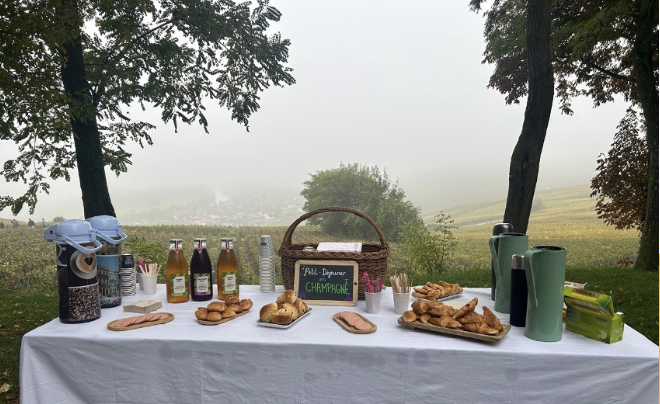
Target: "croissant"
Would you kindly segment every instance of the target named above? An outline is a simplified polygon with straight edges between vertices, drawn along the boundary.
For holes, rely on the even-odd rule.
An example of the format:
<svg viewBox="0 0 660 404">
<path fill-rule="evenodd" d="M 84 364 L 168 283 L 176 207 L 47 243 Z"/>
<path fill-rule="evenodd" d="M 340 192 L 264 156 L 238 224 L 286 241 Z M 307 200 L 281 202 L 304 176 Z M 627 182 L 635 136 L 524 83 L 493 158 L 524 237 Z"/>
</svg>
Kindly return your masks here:
<svg viewBox="0 0 660 404">
<path fill-rule="evenodd" d="M 450 306 L 442 304 L 442 305 L 437 306 L 429 310 L 429 313 L 434 316 L 440 317 L 441 316 L 452 316 L 456 311 L 456 309 Z"/>
<path fill-rule="evenodd" d="M 483 305 L 484 319 L 486 324 L 491 327 L 495 329 L 499 332 L 503 330 L 503 327 L 499 319 L 488 307 L 484 306 Z"/>
<path fill-rule="evenodd" d="M 477 333 L 482 334 L 491 335 L 495 335 L 499 333 L 500 332 L 496 329 L 489 326 L 485 323 L 480 323 L 482 324 L 465 324 L 464 323 L 463 328 L 468 331 Z"/>
<path fill-rule="evenodd" d="M 427 324 L 432 317 L 433 319 L 433 316 L 429 313 L 425 313 L 419 316 L 419 321 L 424 324 Z"/>
<path fill-rule="evenodd" d="M 417 300 L 411 304 L 412 311 L 416 312 L 415 313 L 415 314 L 420 315 L 426 313 L 428 310 L 428 302 L 427 302 L 423 300 Z"/>
<path fill-rule="evenodd" d="M 464 325 L 467 324 L 479 324 L 484 323 L 484 316 L 474 311 L 473 311 L 458 319 L 459 322 Z"/>
<path fill-rule="evenodd" d="M 449 316 L 444 316 L 440 317 L 432 317 L 429 321 L 430 323 L 441 327 L 452 328 L 461 328 L 461 324 L 456 320 Z"/>
<path fill-rule="evenodd" d="M 474 311 L 475 307 L 478 302 L 478 298 L 473 298 L 473 299 L 462 307 L 452 316 L 454 319 L 458 319 L 466 315 L 470 312 Z"/>
<path fill-rule="evenodd" d="M 404 311 L 404 313 L 402 315 L 404 322 L 409 323 L 413 322 L 417 319 L 417 315 L 412 311 Z"/>
</svg>

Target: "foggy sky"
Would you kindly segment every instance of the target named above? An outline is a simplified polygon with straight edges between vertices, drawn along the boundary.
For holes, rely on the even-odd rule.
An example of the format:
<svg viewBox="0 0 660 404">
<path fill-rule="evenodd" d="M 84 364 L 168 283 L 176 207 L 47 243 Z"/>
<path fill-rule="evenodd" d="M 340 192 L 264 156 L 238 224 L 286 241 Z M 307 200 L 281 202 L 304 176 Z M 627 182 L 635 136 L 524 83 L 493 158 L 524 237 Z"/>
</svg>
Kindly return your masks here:
<svg viewBox="0 0 660 404">
<path fill-rule="evenodd" d="M 255 193 L 277 190 L 298 195 L 310 174 L 356 162 L 385 170 L 390 177 L 423 212 L 435 211 L 461 204 L 506 195 L 510 157 L 521 130 L 525 104 L 505 106 L 504 96 L 486 86 L 494 66 L 481 64 L 484 48 L 483 17 L 468 10 L 468 1 L 436 1 L 328 0 L 320 1 L 276 0 L 269 2 L 283 13 L 282 20 L 272 28 L 291 40 L 289 63 L 297 83 L 285 88 L 273 87 L 261 95 L 261 109 L 250 119 L 250 133 L 230 118 L 229 112 L 207 103 L 210 135 L 198 126 L 179 126 L 179 134 L 159 120 L 160 111 L 135 112 L 131 115 L 146 117 L 158 128 L 151 132 L 155 145 L 144 149 L 131 145 L 133 166 L 118 178 L 108 170 L 110 195 L 153 186 L 201 185 L 227 196 L 245 189 Z M 537 190 L 588 183 L 594 174 L 597 156 L 608 151 L 619 120 L 623 117 L 627 105 L 621 101 L 593 109 L 590 99 L 574 99 L 574 116 L 561 115 L 556 105 L 552 113 L 542 157 Z M 74 169 L 72 182 L 53 182 L 50 195 L 40 194 L 36 211 L 31 216 L 25 207 L 17 219 L 63 216 L 69 219 L 83 215 L 78 179 Z M 26 186 L 2 181 L 0 194 L 20 195 Z M 0 163 L 16 155 L 16 145 L 0 142 Z M 12 217 L 8 209 L 0 212 L 0 217 Z"/>
</svg>

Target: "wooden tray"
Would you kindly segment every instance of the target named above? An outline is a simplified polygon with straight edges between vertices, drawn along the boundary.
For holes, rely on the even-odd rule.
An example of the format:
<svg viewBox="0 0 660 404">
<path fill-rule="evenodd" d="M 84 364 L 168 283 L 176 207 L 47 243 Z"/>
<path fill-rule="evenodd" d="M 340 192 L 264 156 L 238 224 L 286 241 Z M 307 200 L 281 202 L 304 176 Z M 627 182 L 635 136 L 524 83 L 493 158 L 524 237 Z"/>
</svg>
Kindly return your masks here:
<svg viewBox="0 0 660 404">
<path fill-rule="evenodd" d="M 123 331 L 146 327 L 156 325 L 163 324 L 172 321 L 175 316 L 171 313 L 161 313 L 169 315 L 165 318 L 160 320 L 155 321 L 145 322 L 138 324 L 122 327 L 113 325 L 118 320 L 114 320 L 108 323 L 107 326 L 108 329 L 114 331 Z"/>
<path fill-rule="evenodd" d="M 222 319 L 218 321 L 211 321 L 196 319 L 199 324 L 212 326 L 222 324 L 235 319 L 248 313 L 249 309 L 238 313 L 234 316 Z"/>
<path fill-rule="evenodd" d="M 500 333 L 493 335 L 480 334 L 459 329 L 455 329 L 437 326 L 432 324 L 424 324 L 416 320 L 416 321 L 407 324 L 403 319 L 403 317 L 399 317 L 398 323 L 412 329 L 420 329 L 427 330 L 443 334 L 453 335 L 473 339 L 489 342 L 498 342 L 508 333 L 511 328 L 510 324 L 502 324 L 503 329 Z"/>
<path fill-rule="evenodd" d="M 367 334 L 375 332 L 377 330 L 377 326 L 359 313 L 354 313 L 357 315 L 363 320 L 370 324 L 371 328 L 368 330 L 358 330 L 353 327 L 347 323 L 342 319 L 339 316 L 340 313 L 336 313 L 333 317 L 333 320 L 342 327 L 342 328 L 351 333 L 358 334 Z"/>
</svg>

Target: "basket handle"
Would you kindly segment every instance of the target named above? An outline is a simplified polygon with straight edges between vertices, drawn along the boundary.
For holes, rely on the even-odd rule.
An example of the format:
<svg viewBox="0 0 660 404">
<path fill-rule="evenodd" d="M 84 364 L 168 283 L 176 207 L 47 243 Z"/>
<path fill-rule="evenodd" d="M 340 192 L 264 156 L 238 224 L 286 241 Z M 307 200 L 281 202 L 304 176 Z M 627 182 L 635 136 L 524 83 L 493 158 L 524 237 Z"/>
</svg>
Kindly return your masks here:
<svg viewBox="0 0 660 404">
<path fill-rule="evenodd" d="M 311 217 L 320 213 L 329 212 L 348 212 L 364 219 L 375 229 L 378 234 L 380 239 L 381 247 L 388 248 L 388 245 L 384 235 L 377 224 L 368 216 L 360 211 L 346 207 L 332 206 L 318 209 L 304 214 L 291 224 L 284 236 L 281 248 L 289 248 L 292 244 L 292 234 L 296 227 L 302 222 Z"/>
</svg>

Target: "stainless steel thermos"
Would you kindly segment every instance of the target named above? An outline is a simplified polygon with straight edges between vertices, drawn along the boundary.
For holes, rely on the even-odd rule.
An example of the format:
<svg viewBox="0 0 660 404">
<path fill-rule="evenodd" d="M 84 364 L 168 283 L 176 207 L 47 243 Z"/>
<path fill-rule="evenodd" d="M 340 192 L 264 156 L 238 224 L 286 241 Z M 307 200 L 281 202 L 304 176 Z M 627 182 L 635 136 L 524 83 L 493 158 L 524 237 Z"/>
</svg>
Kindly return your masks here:
<svg viewBox="0 0 660 404">
<path fill-rule="evenodd" d="M 511 296 L 510 319 L 510 324 L 513 326 L 524 327 L 526 322 L 528 295 L 528 289 L 524 264 L 524 255 L 518 254 L 513 254 L 511 261 Z"/>
</svg>

